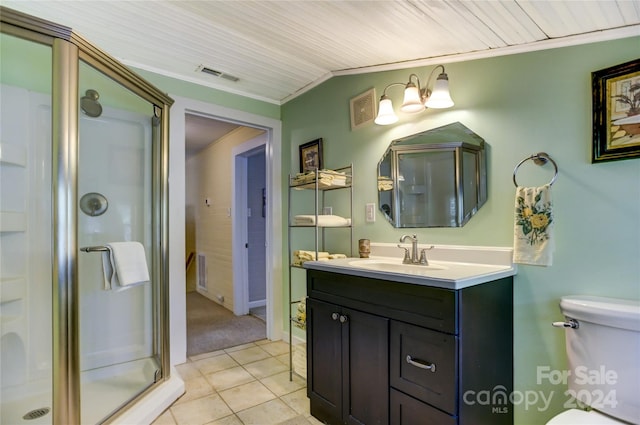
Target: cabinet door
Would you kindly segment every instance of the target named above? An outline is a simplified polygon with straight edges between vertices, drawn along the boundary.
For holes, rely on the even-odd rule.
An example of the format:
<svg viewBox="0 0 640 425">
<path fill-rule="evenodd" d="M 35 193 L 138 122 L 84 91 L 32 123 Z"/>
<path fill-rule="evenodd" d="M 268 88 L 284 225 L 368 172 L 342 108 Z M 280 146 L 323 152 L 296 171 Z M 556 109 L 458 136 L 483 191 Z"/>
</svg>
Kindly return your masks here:
<svg viewBox="0 0 640 425">
<path fill-rule="evenodd" d="M 390 425 L 456 425 L 456 418 L 447 414 L 428 405 L 397 390 L 391 389 L 390 399 L 391 407 L 390 406 L 391 414 Z"/>
<path fill-rule="evenodd" d="M 311 402 L 311 414 L 317 418 L 330 424 L 341 423 L 340 419 L 342 415 L 342 331 L 343 325 L 339 320 L 341 313 L 338 306 L 308 298 L 307 303 L 307 345 L 308 365 L 307 369 L 308 387 L 307 391 Z"/>
<path fill-rule="evenodd" d="M 370 314 L 344 308 L 340 320 L 344 322 L 342 331 L 343 349 L 343 372 L 344 376 L 343 399 L 343 416 L 348 424 L 385 425 L 389 424 L 389 357 L 388 353 L 389 335 L 389 319 Z"/>
</svg>

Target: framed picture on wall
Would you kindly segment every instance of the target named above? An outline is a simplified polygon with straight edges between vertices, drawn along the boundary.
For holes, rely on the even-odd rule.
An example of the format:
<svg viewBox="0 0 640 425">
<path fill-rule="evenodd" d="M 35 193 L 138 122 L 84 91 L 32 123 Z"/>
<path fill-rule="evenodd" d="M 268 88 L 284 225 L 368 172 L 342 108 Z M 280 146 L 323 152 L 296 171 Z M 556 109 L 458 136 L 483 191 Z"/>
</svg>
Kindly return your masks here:
<svg viewBox="0 0 640 425">
<path fill-rule="evenodd" d="M 299 149 L 300 159 L 300 172 L 304 173 L 318 169 L 322 169 L 323 160 L 322 159 L 322 138 L 318 138 L 310 142 L 300 145 Z"/>
<path fill-rule="evenodd" d="M 592 73 L 593 119 L 593 136 L 592 163 L 640 157 L 640 58 L 632 61 L 597 71 Z"/>
</svg>

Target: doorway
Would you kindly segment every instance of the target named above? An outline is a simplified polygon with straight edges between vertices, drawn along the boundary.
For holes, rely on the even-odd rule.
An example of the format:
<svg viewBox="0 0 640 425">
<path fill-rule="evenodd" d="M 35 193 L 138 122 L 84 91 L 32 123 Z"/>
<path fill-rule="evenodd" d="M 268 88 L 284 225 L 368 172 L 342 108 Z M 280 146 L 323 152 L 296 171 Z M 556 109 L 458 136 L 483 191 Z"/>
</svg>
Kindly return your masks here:
<svg viewBox="0 0 640 425">
<path fill-rule="evenodd" d="M 185 217 L 187 268 L 187 354 L 192 355 L 225 348 L 266 338 L 266 313 L 261 320 L 247 317 L 250 307 L 261 307 L 266 312 L 267 303 L 266 278 L 266 161 L 265 150 L 268 134 L 265 130 L 197 115 L 188 114 L 185 121 L 186 212 Z"/>
<path fill-rule="evenodd" d="M 282 281 L 283 277 L 283 215 L 280 206 L 282 202 L 282 125 L 280 120 L 237 110 L 197 100 L 170 94 L 175 102 L 171 108 L 170 123 L 170 173 L 169 196 L 171 200 L 171 208 L 169 214 L 171 242 L 169 246 L 170 264 L 171 364 L 175 365 L 186 362 L 186 303 L 185 244 L 185 176 L 187 171 L 185 165 L 185 118 L 189 113 L 206 117 L 264 129 L 267 139 L 265 152 L 266 174 L 266 268 L 265 272 L 268 303 L 266 337 L 271 340 L 281 340 L 283 336 L 284 310 Z"/>
</svg>

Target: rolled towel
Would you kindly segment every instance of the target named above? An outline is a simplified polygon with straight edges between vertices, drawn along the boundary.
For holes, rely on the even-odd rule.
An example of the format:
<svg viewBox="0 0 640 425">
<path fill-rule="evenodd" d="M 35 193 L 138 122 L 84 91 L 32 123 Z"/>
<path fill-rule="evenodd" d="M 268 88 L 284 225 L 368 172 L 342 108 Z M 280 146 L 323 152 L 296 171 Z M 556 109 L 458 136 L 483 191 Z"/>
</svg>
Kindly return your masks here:
<svg viewBox="0 0 640 425">
<path fill-rule="evenodd" d="M 302 329 L 306 329 L 306 298 L 305 298 L 298 303 L 297 307 L 297 311 L 295 316 L 296 320 L 294 321 L 294 325 Z"/>
<path fill-rule="evenodd" d="M 554 250 L 555 240 L 553 233 L 554 223 L 552 209 L 551 186 L 549 184 L 539 187 L 520 187 L 516 188 L 513 263 L 546 266 L 552 265 L 552 255 Z"/>
<path fill-rule="evenodd" d="M 334 253 L 336 254 L 330 254 L 328 258 L 331 259 L 343 259 L 348 257 L 344 254 L 338 253 Z"/>
</svg>

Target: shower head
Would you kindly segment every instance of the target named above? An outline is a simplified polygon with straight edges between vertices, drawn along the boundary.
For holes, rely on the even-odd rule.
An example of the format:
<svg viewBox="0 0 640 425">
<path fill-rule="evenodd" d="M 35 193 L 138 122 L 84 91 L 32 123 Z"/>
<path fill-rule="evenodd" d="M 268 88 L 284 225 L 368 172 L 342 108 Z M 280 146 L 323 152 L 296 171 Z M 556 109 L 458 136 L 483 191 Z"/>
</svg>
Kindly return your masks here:
<svg viewBox="0 0 640 425">
<path fill-rule="evenodd" d="M 87 116 L 92 117 L 97 117 L 101 115 L 102 111 L 102 107 L 98 101 L 99 95 L 98 91 L 91 89 L 87 89 L 85 95 L 80 100 L 80 106 L 82 110 Z"/>
</svg>

